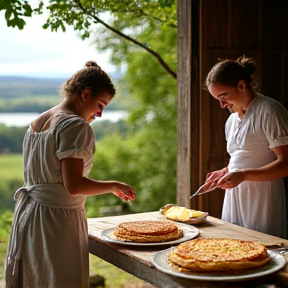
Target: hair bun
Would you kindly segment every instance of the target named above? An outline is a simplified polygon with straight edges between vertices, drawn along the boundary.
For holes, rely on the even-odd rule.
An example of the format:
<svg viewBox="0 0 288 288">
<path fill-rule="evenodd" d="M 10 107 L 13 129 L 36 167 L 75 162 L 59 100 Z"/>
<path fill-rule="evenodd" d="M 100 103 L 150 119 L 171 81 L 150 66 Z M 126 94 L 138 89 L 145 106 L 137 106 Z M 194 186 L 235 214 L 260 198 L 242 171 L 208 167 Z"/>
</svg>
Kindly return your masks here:
<svg viewBox="0 0 288 288">
<path fill-rule="evenodd" d="M 87 67 L 97 67 L 102 68 L 94 61 L 87 61 L 85 65 Z"/>
<path fill-rule="evenodd" d="M 246 57 L 244 54 L 241 58 L 240 56 L 236 61 L 247 71 L 249 75 L 253 75 L 255 73 L 256 69 L 256 64 L 254 59 L 250 57 Z"/>
</svg>

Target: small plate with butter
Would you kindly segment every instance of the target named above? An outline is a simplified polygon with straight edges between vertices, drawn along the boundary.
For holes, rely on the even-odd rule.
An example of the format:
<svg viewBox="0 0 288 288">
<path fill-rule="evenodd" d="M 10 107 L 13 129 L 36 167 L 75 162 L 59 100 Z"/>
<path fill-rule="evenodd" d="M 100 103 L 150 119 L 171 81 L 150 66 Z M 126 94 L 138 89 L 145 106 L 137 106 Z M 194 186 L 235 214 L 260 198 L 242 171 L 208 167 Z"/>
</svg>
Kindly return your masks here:
<svg viewBox="0 0 288 288">
<path fill-rule="evenodd" d="M 166 219 L 167 219 L 188 224 L 198 224 L 203 222 L 206 221 L 206 217 L 208 216 L 208 212 L 204 212 L 196 210 L 190 209 L 173 204 L 168 204 L 160 208 L 160 213 L 164 215 Z"/>
</svg>

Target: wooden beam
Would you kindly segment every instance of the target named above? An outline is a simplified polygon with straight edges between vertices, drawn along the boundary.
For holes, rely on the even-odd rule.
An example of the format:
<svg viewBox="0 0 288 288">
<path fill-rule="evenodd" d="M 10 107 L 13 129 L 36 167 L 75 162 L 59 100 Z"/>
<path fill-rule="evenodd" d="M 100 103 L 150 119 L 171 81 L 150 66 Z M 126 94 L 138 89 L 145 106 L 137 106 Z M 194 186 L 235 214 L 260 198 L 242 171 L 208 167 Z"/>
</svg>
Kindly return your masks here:
<svg viewBox="0 0 288 288">
<path fill-rule="evenodd" d="M 178 83 L 178 141 L 177 178 L 177 204 L 188 207 L 189 203 L 190 190 L 191 156 L 191 137 L 190 133 L 191 129 L 191 96 L 191 47 L 191 0 L 179 0 L 177 5 L 178 5 L 178 67 L 177 75 Z"/>
</svg>

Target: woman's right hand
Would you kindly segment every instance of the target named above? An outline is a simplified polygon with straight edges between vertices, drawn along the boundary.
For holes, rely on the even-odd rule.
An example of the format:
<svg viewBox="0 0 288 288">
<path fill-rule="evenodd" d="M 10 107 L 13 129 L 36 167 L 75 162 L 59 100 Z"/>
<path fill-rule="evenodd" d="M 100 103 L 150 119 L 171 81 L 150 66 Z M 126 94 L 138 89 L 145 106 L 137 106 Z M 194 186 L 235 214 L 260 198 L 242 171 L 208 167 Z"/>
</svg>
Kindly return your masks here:
<svg viewBox="0 0 288 288">
<path fill-rule="evenodd" d="M 212 181 L 217 182 L 215 181 L 219 182 L 217 181 L 226 174 L 228 173 L 228 169 L 229 168 L 225 167 L 223 169 L 210 172 L 207 174 L 205 183 L 208 182 Z"/>
<path fill-rule="evenodd" d="M 228 170 L 228 168 L 227 167 L 223 168 L 223 169 L 210 172 L 207 174 L 205 183 L 200 187 L 199 195 L 200 194 L 216 189 L 214 188 L 217 188 L 219 179 L 220 179 L 225 175 L 227 174 Z"/>
<path fill-rule="evenodd" d="M 136 196 L 136 194 L 133 188 L 130 186 L 124 183 L 120 182 L 115 182 L 113 192 L 113 194 L 120 198 L 120 199 L 124 201 L 128 201 L 135 200 Z"/>
</svg>

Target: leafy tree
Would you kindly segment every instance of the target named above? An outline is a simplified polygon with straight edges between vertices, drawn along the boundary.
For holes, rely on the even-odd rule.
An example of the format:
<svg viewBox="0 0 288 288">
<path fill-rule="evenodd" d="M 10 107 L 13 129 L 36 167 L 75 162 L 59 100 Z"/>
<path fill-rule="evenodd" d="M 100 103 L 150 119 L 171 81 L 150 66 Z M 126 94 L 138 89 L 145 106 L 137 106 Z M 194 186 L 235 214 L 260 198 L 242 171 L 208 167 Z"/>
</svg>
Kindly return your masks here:
<svg viewBox="0 0 288 288">
<path fill-rule="evenodd" d="M 123 78 L 118 81 L 121 90 L 129 95 L 133 104 L 130 108 L 129 130 L 124 138 L 117 135 L 109 135 L 100 141 L 95 154 L 94 166 L 91 172 L 91 177 L 99 179 L 116 179 L 130 184 L 136 189 L 137 199 L 132 204 L 131 209 L 136 212 L 157 210 L 163 205 L 176 202 L 177 146 L 177 88 L 176 81 L 171 80 L 171 76 L 163 71 L 162 67 L 147 53 L 140 49 L 125 49 L 126 43 L 116 39 L 112 42 L 113 51 L 113 59 L 119 64 L 123 58 L 127 63 L 127 70 Z M 176 67 L 177 49 L 177 31 L 173 29 L 155 29 L 155 26 L 151 25 L 144 28 L 138 36 L 142 41 L 149 41 L 154 48 L 160 51 L 171 67 Z M 105 195 L 88 198 L 87 207 L 94 207 L 88 210 L 88 215 L 92 216 L 100 211 L 95 211 L 95 207 L 105 205 L 120 205 L 122 201 L 111 195 Z M 111 42 L 113 35 L 105 33 L 102 38 L 102 49 Z"/>
<path fill-rule="evenodd" d="M 12 0 L 0 0 L 0 11 L 5 9 L 5 16 L 8 28 L 9 27 L 18 27 L 19 29 L 23 29 L 26 23 L 23 17 L 31 17 L 33 13 L 34 12 L 41 13 L 41 10 L 43 5 L 42 1 L 40 2 L 38 7 L 34 9 L 32 9 L 32 8 L 28 1 Z"/>
<path fill-rule="evenodd" d="M 91 125 L 91 126 L 93 130 L 96 141 L 97 142 L 98 141 L 105 136 L 113 134 L 118 133 L 121 135 L 126 135 L 126 134 L 129 130 L 129 126 L 127 122 L 123 120 L 119 120 L 118 122 L 114 123 L 110 121 L 106 120 L 107 121 L 103 121 L 97 122 L 99 121 L 94 121 Z"/>
<path fill-rule="evenodd" d="M 176 130 L 177 114 L 177 84 L 175 80 L 177 63 L 177 33 L 176 0 L 127 0 L 117 1 L 99 0 L 89 1 L 81 0 L 61 1 L 51 0 L 47 9 L 51 12 L 44 29 L 49 27 L 54 31 L 60 28 L 65 31 L 65 25 L 73 26 L 75 30 L 80 31 L 82 38 L 95 36 L 98 49 L 112 49 L 112 62 L 120 68 L 123 63 L 127 67 L 125 75 L 117 82 L 121 92 L 129 95 L 133 101 L 129 123 L 129 130 L 124 137 L 117 134 L 112 134 L 99 141 L 96 151 L 94 168 L 91 172 L 91 177 L 99 179 L 115 179 L 129 183 L 135 188 L 138 195 L 136 200 L 132 205 L 133 211 L 152 211 L 167 203 L 175 203 L 176 198 L 177 134 Z M 98 213 L 95 208 L 100 205 L 116 205 L 122 202 L 115 197 L 108 194 L 96 197 L 89 197 L 87 204 L 88 217 Z M 91 24 L 101 24 L 103 28 L 95 30 L 96 26 Z M 105 17 L 105 12 L 109 12 L 109 19 L 104 21 Z"/>
<path fill-rule="evenodd" d="M 74 30 L 79 30 L 83 39 L 89 37 L 93 28 L 93 24 L 100 24 L 110 31 L 124 39 L 142 48 L 154 56 L 166 71 L 176 78 L 176 74 L 169 65 L 157 51 L 152 48 L 148 42 L 138 41 L 135 27 L 139 29 L 141 34 L 141 27 L 150 26 L 155 26 L 156 22 L 164 27 L 171 26 L 176 27 L 176 19 L 174 18 L 176 9 L 175 1 L 170 0 L 151 0 L 145 1 L 141 0 L 103 1 L 98 0 L 90 1 L 79 0 L 67 1 L 50 0 L 50 5 L 46 8 L 50 11 L 50 15 L 44 27 L 51 27 L 52 31 L 60 28 L 65 32 L 65 23 L 73 26 Z M 109 24 L 100 17 L 105 12 L 109 12 L 109 14 L 115 18 L 113 23 L 117 26 Z M 123 31 L 132 30 L 132 35 Z"/>
<path fill-rule="evenodd" d="M 71 0 L 67 1 L 61 0 L 50 0 L 46 7 L 50 14 L 43 28 L 50 27 L 52 31 L 57 31 L 59 28 L 66 32 L 66 25 L 73 26 L 75 31 L 79 31 L 83 39 L 88 38 L 95 27 L 93 24 L 100 24 L 113 33 L 128 41 L 145 50 L 155 57 L 160 65 L 171 75 L 176 79 L 176 72 L 170 67 L 168 63 L 157 50 L 153 49 L 149 42 L 145 42 L 137 40 L 137 34 L 141 33 L 142 27 L 160 25 L 163 29 L 172 27 L 176 28 L 176 0 L 123 0 L 119 1 L 101 0 Z M 13 27 L 18 26 L 19 29 L 23 29 L 25 22 L 22 16 L 31 16 L 33 12 L 42 14 L 44 5 L 41 0 L 38 8 L 32 9 L 27 0 L 23 2 L 15 0 L 10 0 L 6 2 L 5 0 L 0 0 L 0 10 L 6 10 L 5 15 L 7 25 Z M 110 17 L 114 17 L 115 27 L 102 18 L 105 13 L 109 13 Z M 11 18 L 13 14 L 14 18 Z"/>
</svg>

